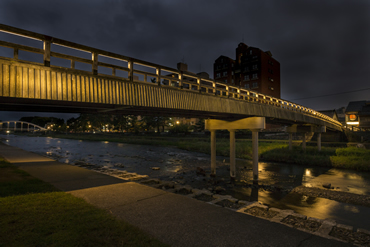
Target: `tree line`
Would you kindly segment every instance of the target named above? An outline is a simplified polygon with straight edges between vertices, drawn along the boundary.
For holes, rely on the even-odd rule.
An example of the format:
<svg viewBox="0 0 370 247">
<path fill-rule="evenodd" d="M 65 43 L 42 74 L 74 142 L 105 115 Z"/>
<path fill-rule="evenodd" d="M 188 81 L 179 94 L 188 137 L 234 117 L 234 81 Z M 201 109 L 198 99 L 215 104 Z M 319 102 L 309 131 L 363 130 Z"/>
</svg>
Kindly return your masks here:
<svg viewBox="0 0 370 247">
<path fill-rule="evenodd" d="M 76 118 L 70 118 L 65 123 L 64 119 L 51 117 L 23 117 L 19 120 L 22 121 L 29 122 L 54 131 L 67 132 L 129 132 L 133 133 L 148 132 L 156 132 L 158 133 L 168 131 L 176 133 L 186 133 L 192 131 L 199 132 L 204 130 L 204 120 L 200 119 L 195 125 L 187 125 L 174 120 L 174 118 L 158 116 L 145 116 L 123 115 L 95 114 L 80 114 L 80 116 Z"/>
</svg>

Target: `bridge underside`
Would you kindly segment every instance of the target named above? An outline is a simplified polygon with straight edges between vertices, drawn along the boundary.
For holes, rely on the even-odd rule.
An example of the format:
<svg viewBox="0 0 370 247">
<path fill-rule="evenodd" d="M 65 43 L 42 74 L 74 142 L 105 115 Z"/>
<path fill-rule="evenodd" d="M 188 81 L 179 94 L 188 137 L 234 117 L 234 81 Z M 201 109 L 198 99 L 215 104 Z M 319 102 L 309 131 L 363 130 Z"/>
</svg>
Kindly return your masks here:
<svg viewBox="0 0 370 247">
<path fill-rule="evenodd" d="M 288 109 L 265 102 L 253 102 L 232 98 L 216 96 L 167 86 L 159 86 L 152 83 L 135 82 L 105 75 L 94 75 L 88 72 L 58 67 L 47 67 L 29 62 L 25 63 L 4 58 L 0 58 L 0 111 L 62 112 L 67 113 L 87 113 L 149 115 L 176 116 L 235 120 L 253 116 L 266 117 L 266 123 L 299 124 L 312 124 L 322 126 L 337 130 L 342 130 L 339 125 L 300 111 Z"/>
</svg>

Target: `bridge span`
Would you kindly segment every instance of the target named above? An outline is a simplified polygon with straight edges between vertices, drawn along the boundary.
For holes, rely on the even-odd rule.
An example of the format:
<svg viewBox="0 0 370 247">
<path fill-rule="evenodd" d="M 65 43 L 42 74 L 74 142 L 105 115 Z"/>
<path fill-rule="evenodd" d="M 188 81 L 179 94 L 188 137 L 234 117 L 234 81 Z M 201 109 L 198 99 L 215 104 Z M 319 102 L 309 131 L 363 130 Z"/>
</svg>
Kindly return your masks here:
<svg viewBox="0 0 370 247">
<path fill-rule="evenodd" d="M 207 126 L 212 131 L 219 129 L 252 129 L 259 130 L 264 128 L 265 123 L 279 123 L 287 125 L 309 125 L 317 129 L 327 128 L 342 131 L 342 125 L 337 121 L 321 113 L 298 104 L 245 89 L 176 69 L 122 55 L 113 53 L 22 29 L 0 24 L 0 32 L 35 40 L 39 43 L 38 47 L 28 46 L 0 40 L 0 46 L 12 50 L 12 56 L 8 57 L 0 53 L 0 111 L 33 111 L 83 113 L 99 113 L 196 117 L 210 119 Z M 25 61 L 19 58 L 20 52 L 26 52 L 40 55 L 40 62 Z M 53 62 L 59 60 L 68 61 L 68 66 L 64 67 L 58 66 Z M 211 119 L 228 120 L 221 125 L 217 124 Z M 253 116 L 255 121 L 246 120 L 242 120 Z M 252 122 L 260 124 L 247 125 Z M 65 52 L 57 52 L 63 48 Z M 77 50 L 79 54 L 73 52 Z"/>
<path fill-rule="evenodd" d="M 27 122 L 21 121 L 0 121 L 0 131 L 7 131 L 8 133 L 11 131 L 18 131 L 22 132 L 26 131 L 28 132 L 43 131 L 47 131 L 47 129 L 35 124 Z"/>
</svg>

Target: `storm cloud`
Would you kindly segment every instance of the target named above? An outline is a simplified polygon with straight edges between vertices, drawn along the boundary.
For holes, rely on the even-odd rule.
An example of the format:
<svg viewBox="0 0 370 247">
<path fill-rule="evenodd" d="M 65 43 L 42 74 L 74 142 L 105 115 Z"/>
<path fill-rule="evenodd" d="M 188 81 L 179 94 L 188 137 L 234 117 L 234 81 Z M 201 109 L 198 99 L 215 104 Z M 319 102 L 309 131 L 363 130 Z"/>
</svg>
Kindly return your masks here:
<svg viewBox="0 0 370 247">
<path fill-rule="evenodd" d="M 112 0 L 104 1 L 92 0 L 88 1 L 2 0 L 0 4 L 0 23 L 52 36 L 93 47 L 175 68 L 177 62 L 184 61 L 192 72 L 206 71 L 213 77 L 213 62 L 221 55 L 235 58 L 235 49 L 240 42 L 272 52 L 273 57 L 281 63 L 281 86 L 282 98 L 319 110 L 335 109 L 347 105 L 350 100 L 370 100 L 370 2 L 366 0 L 349 1 L 345 0 L 306 0 L 300 1 L 280 0 L 245 1 L 239 0 L 220 1 L 216 0 L 191 0 L 181 1 L 173 0 L 143 1 Z M 8 114 L 2 111 L 0 119 L 6 120 Z M 360 89 L 368 89 L 363 91 L 352 92 Z M 321 97 L 319 96 L 337 94 L 332 96 Z"/>
</svg>

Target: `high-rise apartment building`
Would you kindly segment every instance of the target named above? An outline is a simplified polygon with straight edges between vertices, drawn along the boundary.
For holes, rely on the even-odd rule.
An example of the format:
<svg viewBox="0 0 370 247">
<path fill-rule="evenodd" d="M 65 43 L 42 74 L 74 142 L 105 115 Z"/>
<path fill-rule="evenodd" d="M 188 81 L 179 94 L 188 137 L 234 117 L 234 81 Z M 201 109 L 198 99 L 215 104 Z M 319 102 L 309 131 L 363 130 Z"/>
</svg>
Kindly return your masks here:
<svg viewBox="0 0 370 247">
<path fill-rule="evenodd" d="M 280 63 L 272 57 L 272 53 L 269 51 L 264 52 L 258 48 L 251 47 L 241 42 L 236 49 L 236 56 L 235 60 L 225 56 L 221 56 L 215 60 L 214 67 L 214 79 L 226 83 L 257 92 L 275 97 L 280 99 Z"/>
</svg>

